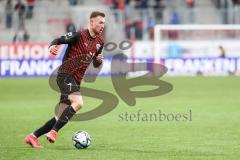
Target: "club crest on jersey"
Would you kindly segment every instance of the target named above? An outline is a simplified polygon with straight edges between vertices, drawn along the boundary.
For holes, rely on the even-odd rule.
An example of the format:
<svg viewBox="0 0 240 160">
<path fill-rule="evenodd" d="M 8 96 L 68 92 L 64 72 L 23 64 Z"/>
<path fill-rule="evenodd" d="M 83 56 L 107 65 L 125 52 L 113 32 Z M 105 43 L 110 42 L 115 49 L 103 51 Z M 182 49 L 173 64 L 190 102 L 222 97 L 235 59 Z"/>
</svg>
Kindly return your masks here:
<svg viewBox="0 0 240 160">
<path fill-rule="evenodd" d="M 96 47 L 97 51 L 100 49 L 101 45 L 100 44 L 96 44 Z"/>
</svg>

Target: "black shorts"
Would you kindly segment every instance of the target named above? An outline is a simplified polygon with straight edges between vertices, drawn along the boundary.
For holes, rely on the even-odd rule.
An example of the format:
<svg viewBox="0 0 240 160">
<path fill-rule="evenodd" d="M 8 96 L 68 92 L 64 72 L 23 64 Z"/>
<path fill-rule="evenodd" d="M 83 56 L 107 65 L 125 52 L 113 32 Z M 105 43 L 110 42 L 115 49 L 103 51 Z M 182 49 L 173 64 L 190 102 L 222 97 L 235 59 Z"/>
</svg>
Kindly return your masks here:
<svg viewBox="0 0 240 160">
<path fill-rule="evenodd" d="M 61 93 L 60 102 L 60 103 L 64 103 L 70 105 L 71 103 L 69 99 L 68 100 L 68 95 L 74 92 L 80 92 L 80 82 L 75 79 L 72 75 L 65 74 L 63 73 L 59 73 L 56 80 Z"/>
</svg>

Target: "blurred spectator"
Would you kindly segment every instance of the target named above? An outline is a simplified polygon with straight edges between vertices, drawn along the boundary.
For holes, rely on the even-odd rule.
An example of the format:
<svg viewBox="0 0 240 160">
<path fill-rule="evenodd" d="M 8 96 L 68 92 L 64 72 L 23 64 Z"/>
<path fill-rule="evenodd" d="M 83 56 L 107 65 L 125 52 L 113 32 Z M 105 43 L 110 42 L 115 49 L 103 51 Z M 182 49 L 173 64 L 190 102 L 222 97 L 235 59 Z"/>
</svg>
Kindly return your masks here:
<svg viewBox="0 0 240 160">
<path fill-rule="evenodd" d="M 5 26 L 6 24 L 6 28 L 11 28 L 12 26 L 12 16 L 14 11 L 13 8 L 12 1 L 10 0 L 8 0 L 5 7 L 5 11 L 6 19 L 5 18 L 6 21 Z"/>
<path fill-rule="evenodd" d="M 104 5 L 109 6 L 111 9 L 112 7 L 112 0 L 105 0 L 103 1 Z"/>
<path fill-rule="evenodd" d="M 13 43 L 20 42 L 28 42 L 28 41 L 30 37 L 26 30 L 27 29 L 21 29 L 17 30 L 17 31 L 14 36 L 13 39 Z"/>
<path fill-rule="evenodd" d="M 154 19 L 150 17 L 148 20 L 147 27 L 150 39 L 153 40 L 154 36 L 154 28 L 155 24 Z"/>
<path fill-rule="evenodd" d="M 135 28 L 135 35 L 136 37 L 135 38 L 139 40 L 143 38 L 143 22 L 141 21 L 137 21 L 133 23 L 133 27 Z"/>
<path fill-rule="evenodd" d="M 170 24 L 176 25 L 180 23 L 179 21 L 179 17 L 177 13 L 177 12 L 174 11 L 171 16 L 170 19 L 171 17 L 170 22 Z M 169 30 L 168 32 L 168 36 L 170 40 L 174 40 L 178 39 L 178 32 L 175 30 Z"/>
<path fill-rule="evenodd" d="M 118 9 L 123 11 L 125 8 L 126 1 L 128 4 L 128 1 L 122 0 L 106 0 L 105 3 L 106 4 L 109 6 L 110 6 L 111 9 Z"/>
<path fill-rule="evenodd" d="M 147 9 L 148 7 L 148 0 L 135 0 L 136 4 L 135 3 L 135 8 L 140 9 Z"/>
<path fill-rule="evenodd" d="M 21 29 L 25 27 L 24 24 L 25 16 L 24 18 L 25 10 L 26 7 L 25 6 L 21 1 L 22 0 L 17 0 L 17 2 L 15 6 L 15 11 L 17 11 L 18 15 L 19 23 L 18 21 L 19 25 L 18 23 L 18 28 Z"/>
<path fill-rule="evenodd" d="M 240 0 L 232 0 L 234 6 L 235 5 L 240 5 Z"/>
<path fill-rule="evenodd" d="M 221 4 L 221 0 L 212 0 L 213 4 L 214 2 L 215 7 L 220 9 L 221 7 L 222 9 Z"/>
<path fill-rule="evenodd" d="M 138 21 L 130 22 L 130 21 L 126 23 L 125 32 L 126 30 L 126 35 L 128 39 L 134 38 L 135 39 L 142 39 L 143 35 L 142 36 L 143 30 L 143 23 L 142 21 Z"/>
<path fill-rule="evenodd" d="M 67 23 L 66 27 L 66 31 L 67 33 L 70 32 L 75 32 L 76 30 L 76 28 L 73 22 L 71 20 Z"/>
<path fill-rule="evenodd" d="M 171 16 L 170 19 L 170 24 L 179 24 L 180 22 L 179 23 L 179 18 L 178 13 L 174 11 Z"/>
<path fill-rule="evenodd" d="M 222 15 L 224 25 L 225 24 L 229 24 L 229 22 L 230 22 L 228 9 L 229 5 L 229 1 L 228 0 L 224 0 L 224 3 L 220 3 L 220 7 L 225 9 L 223 10 L 222 11 Z"/>
<path fill-rule="evenodd" d="M 125 10 L 125 0 L 119 0 L 118 7 L 118 9 L 122 11 Z"/>
<path fill-rule="evenodd" d="M 156 23 L 161 24 L 163 23 L 163 13 L 165 6 L 163 3 L 163 0 L 155 0 L 154 10 L 155 14 L 155 17 Z"/>
<path fill-rule="evenodd" d="M 27 11 L 26 18 L 31 19 L 33 15 L 33 11 L 35 3 L 35 0 L 27 0 L 27 4 L 28 6 Z"/>
<path fill-rule="evenodd" d="M 230 15 L 228 9 L 230 5 L 231 0 L 212 0 L 212 1 L 217 9 L 219 9 L 220 12 L 222 16 L 221 15 L 222 21 L 223 24 L 228 24 L 230 23 L 230 19 L 229 17 Z"/>
<path fill-rule="evenodd" d="M 240 22 L 240 16 L 239 18 L 240 12 L 240 0 L 232 0 L 234 6 L 233 11 L 234 15 L 233 13 L 233 24 L 239 24 Z"/>
<path fill-rule="evenodd" d="M 131 35 L 131 21 L 130 20 L 126 20 L 125 23 L 125 33 L 128 39 L 130 39 Z"/>
<path fill-rule="evenodd" d="M 189 22 L 187 23 L 191 23 L 189 24 L 194 23 L 194 19 L 195 15 L 194 10 L 195 4 L 194 0 L 185 0 L 188 10 L 188 13 L 187 14 L 189 18 Z"/>
<path fill-rule="evenodd" d="M 162 0 L 155 0 L 155 3 L 154 8 L 160 8 L 160 7 L 162 4 Z"/>
<path fill-rule="evenodd" d="M 13 42 L 28 42 L 28 41 L 30 37 L 25 27 L 25 14 L 26 8 L 24 4 L 23 4 L 21 0 L 17 0 L 17 2 L 15 6 L 15 10 L 17 11 L 18 15 L 19 22 L 17 30 L 13 38 Z"/>
<path fill-rule="evenodd" d="M 185 0 L 186 3 L 188 8 L 194 8 L 195 4 L 194 0 Z"/>
<path fill-rule="evenodd" d="M 220 52 L 220 56 L 218 57 L 222 58 L 225 58 L 226 54 L 224 47 L 220 45 L 219 48 Z"/>
<path fill-rule="evenodd" d="M 68 0 L 70 5 L 72 6 L 76 6 L 78 1 L 76 0 Z"/>
<path fill-rule="evenodd" d="M 112 0 L 112 9 L 118 9 L 118 0 Z"/>
</svg>

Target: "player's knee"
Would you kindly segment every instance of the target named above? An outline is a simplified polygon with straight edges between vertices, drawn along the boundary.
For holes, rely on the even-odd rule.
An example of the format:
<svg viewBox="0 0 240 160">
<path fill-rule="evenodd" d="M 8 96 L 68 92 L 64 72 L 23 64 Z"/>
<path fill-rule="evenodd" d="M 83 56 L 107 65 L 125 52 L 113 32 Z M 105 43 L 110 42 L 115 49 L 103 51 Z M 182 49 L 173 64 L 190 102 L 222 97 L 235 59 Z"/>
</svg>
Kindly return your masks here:
<svg viewBox="0 0 240 160">
<path fill-rule="evenodd" d="M 83 102 L 81 98 L 77 98 L 79 99 L 75 99 L 73 100 L 71 105 L 73 105 L 71 106 L 75 108 L 75 110 L 78 110 L 83 107 Z"/>
<path fill-rule="evenodd" d="M 71 104 L 71 105 L 75 110 L 76 111 L 83 107 L 83 103 L 82 96 L 78 94 L 81 94 L 79 93 L 75 93 L 77 94 L 73 94 L 69 95 L 68 99 L 70 100 Z"/>
</svg>

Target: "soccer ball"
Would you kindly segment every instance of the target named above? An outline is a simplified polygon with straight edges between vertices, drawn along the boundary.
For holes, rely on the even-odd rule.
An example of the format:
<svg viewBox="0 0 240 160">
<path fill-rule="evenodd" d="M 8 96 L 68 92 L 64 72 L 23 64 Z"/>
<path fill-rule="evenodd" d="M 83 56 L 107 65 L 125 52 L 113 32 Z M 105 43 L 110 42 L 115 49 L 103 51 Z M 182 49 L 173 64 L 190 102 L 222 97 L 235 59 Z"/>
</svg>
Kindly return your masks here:
<svg viewBox="0 0 240 160">
<path fill-rule="evenodd" d="M 85 131 L 79 131 L 75 133 L 72 138 L 72 142 L 74 146 L 78 149 L 84 149 L 88 147 L 89 147 L 89 146 L 91 143 L 91 139 L 89 134 Z"/>
</svg>

